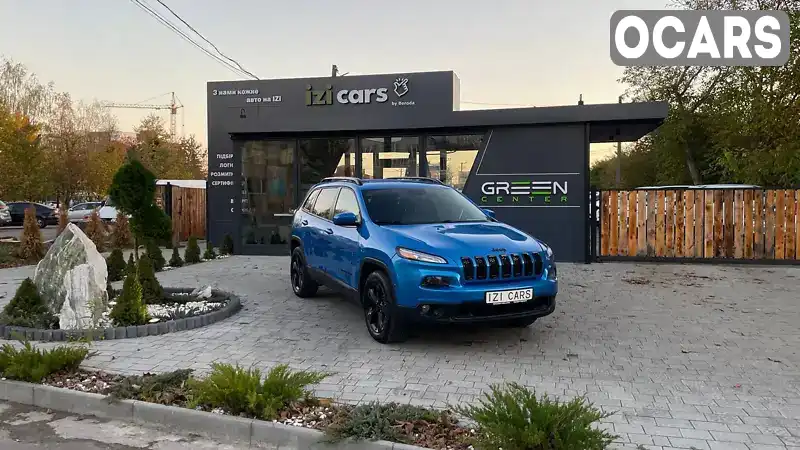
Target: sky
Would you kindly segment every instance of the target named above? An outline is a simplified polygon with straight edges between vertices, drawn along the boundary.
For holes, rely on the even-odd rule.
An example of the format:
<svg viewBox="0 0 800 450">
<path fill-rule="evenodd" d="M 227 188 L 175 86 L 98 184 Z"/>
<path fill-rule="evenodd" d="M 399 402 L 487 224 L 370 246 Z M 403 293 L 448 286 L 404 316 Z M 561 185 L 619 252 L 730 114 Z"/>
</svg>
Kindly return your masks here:
<svg viewBox="0 0 800 450">
<path fill-rule="evenodd" d="M 618 9 L 664 9 L 667 0 L 399 0 L 288 0 L 268 1 L 246 0 L 161 0 L 223 52 L 262 79 L 330 75 L 332 63 L 350 75 L 452 70 L 460 77 L 462 109 L 576 104 L 581 93 L 586 104 L 617 102 L 625 87 L 616 81 L 623 71 L 609 57 L 609 17 Z M 206 142 L 206 82 L 243 79 L 183 39 L 128 0 L 3 0 L 0 4 L 0 55 L 22 63 L 42 81 L 53 81 L 58 91 L 67 91 L 76 99 L 131 103 L 168 104 L 173 91 L 184 106 L 178 115 L 178 133 L 193 134 L 202 144 Z M 121 131 L 130 131 L 150 110 L 115 109 Z M 155 0 L 144 2 L 175 23 L 181 23 Z M 593 161 L 612 151 L 608 145 L 592 147 Z M 168 113 L 160 110 L 159 115 L 167 121 Z"/>
</svg>

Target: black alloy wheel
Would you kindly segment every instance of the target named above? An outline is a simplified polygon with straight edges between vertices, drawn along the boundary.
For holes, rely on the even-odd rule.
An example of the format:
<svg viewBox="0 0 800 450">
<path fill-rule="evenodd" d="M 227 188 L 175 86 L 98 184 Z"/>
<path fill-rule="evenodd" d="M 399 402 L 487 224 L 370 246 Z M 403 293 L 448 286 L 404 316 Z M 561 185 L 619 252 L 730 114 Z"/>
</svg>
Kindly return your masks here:
<svg viewBox="0 0 800 450">
<path fill-rule="evenodd" d="M 406 329 L 395 305 L 391 287 L 391 283 L 386 275 L 378 270 L 369 274 L 362 289 L 362 297 L 366 326 L 372 338 L 381 343 L 403 342 L 407 337 Z"/>
<path fill-rule="evenodd" d="M 37 223 L 40 229 L 46 228 L 47 224 L 44 218 L 37 218 Z"/>
<path fill-rule="evenodd" d="M 293 293 L 299 297 L 303 298 L 310 297 L 316 294 L 318 287 L 317 283 L 310 276 L 306 267 L 302 249 L 298 247 L 292 251 L 290 270 L 290 277 Z"/>
</svg>

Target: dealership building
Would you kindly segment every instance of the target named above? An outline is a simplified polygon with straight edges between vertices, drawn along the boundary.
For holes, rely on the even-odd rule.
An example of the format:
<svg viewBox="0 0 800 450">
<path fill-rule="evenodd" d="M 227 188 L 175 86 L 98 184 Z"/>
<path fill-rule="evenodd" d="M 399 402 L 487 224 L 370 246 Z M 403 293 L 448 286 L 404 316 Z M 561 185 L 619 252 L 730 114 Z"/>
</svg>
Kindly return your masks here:
<svg viewBox="0 0 800 450">
<path fill-rule="evenodd" d="M 356 76 L 208 82 L 209 175 L 207 184 L 208 238 L 218 246 L 226 234 L 232 235 L 237 254 L 287 254 L 292 213 L 312 185 L 329 176 L 355 176 L 365 178 L 416 176 L 435 178 L 458 189 L 482 207 L 494 210 L 498 218 L 551 244 L 560 261 L 588 261 L 590 224 L 589 144 L 634 141 L 657 128 L 667 116 L 667 104 L 658 102 L 605 104 L 460 111 L 460 79 L 451 71 Z"/>
</svg>

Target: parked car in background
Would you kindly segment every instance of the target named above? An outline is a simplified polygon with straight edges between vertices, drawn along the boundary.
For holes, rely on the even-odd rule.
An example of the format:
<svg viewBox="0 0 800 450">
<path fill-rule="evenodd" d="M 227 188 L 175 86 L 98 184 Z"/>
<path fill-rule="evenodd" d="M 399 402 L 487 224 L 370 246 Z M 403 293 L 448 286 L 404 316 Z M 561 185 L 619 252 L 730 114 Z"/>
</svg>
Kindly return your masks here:
<svg viewBox="0 0 800 450">
<path fill-rule="evenodd" d="M 4 226 L 7 225 L 11 222 L 11 218 L 9 209 L 7 205 L 2 201 L 0 201 L 0 226 Z"/>
<path fill-rule="evenodd" d="M 24 221 L 25 210 L 31 206 L 35 206 L 37 222 L 40 228 L 44 228 L 49 225 L 57 225 L 58 221 L 58 214 L 57 210 L 42 204 L 31 202 L 9 202 L 7 205 L 9 209 L 11 220 L 9 225 L 15 226 L 19 226 L 23 225 Z"/>
<path fill-rule="evenodd" d="M 293 292 L 299 297 L 312 297 L 322 284 L 353 296 L 362 306 L 367 329 L 372 338 L 381 343 L 402 341 L 414 323 L 493 323 L 513 327 L 526 327 L 555 310 L 558 287 L 556 265 L 552 250 L 542 241 L 495 219 L 494 212 L 479 207 L 460 192 L 433 179 L 415 178 L 364 180 L 356 178 L 332 177 L 312 187 L 302 205 L 294 214 L 292 225 L 290 279 Z"/>
<path fill-rule="evenodd" d="M 85 202 L 76 204 L 70 208 L 67 213 L 68 215 L 68 221 L 72 223 L 78 223 L 82 222 L 87 221 L 92 212 L 96 209 L 102 206 L 102 202 Z"/>
<path fill-rule="evenodd" d="M 107 197 L 102 203 L 98 210 L 98 214 L 104 222 L 116 222 L 117 215 L 117 211 L 116 207 L 110 197 Z"/>
</svg>

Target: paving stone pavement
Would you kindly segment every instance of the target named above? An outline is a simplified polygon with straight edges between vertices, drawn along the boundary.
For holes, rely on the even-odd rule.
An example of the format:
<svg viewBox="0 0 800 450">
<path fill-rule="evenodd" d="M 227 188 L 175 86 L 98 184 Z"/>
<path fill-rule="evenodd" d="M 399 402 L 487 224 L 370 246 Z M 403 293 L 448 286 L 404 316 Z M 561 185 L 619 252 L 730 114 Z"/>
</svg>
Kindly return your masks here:
<svg viewBox="0 0 800 450">
<path fill-rule="evenodd" d="M 438 407 L 476 401 L 492 382 L 515 381 L 565 399 L 583 395 L 604 409 L 617 412 L 601 424 L 620 435 L 620 447 L 658 449 L 800 449 L 800 289 L 800 268 L 786 267 L 609 263 L 586 265 L 560 264 L 561 287 L 556 312 L 525 330 L 445 327 L 422 330 L 408 342 L 389 346 L 376 343 L 368 336 L 359 307 L 331 294 L 303 300 L 293 296 L 288 285 L 288 257 L 233 257 L 158 274 L 164 286 L 189 287 L 210 283 L 241 295 L 245 309 L 232 318 L 205 328 L 155 337 L 99 342 L 93 345 L 99 354 L 86 362 L 86 367 L 134 374 L 191 367 L 202 373 L 215 361 L 267 368 L 284 362 L 297 369 L 325 370 L 334 374 L 316 387 L 317 394 L 350 402 L 395 401 Z M 0 294 L 8 297 L 32 268 L 0 270 Z"/>
</svg>

